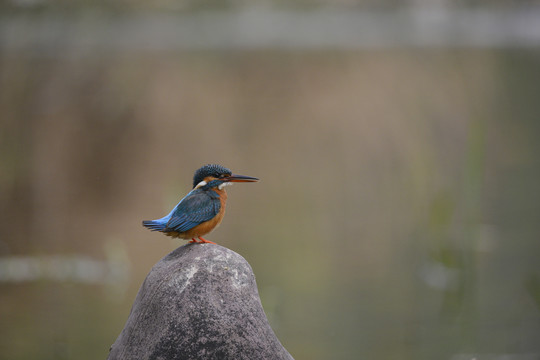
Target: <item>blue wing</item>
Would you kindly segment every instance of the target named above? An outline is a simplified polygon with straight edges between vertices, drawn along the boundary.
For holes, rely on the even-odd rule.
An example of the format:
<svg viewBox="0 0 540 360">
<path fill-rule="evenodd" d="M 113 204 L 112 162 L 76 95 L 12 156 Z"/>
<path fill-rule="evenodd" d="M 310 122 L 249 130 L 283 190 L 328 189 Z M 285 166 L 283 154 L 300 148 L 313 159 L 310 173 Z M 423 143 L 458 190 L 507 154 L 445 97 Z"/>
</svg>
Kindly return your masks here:
<svg viewBox="0 0 540 360">
<path fill-rule="evenodd" d="M 187 196 L 183 198 L 177 206 L 173 209 L 169 215 L 161 219 L 149 221 L 143 221 L 143 225 L 154 231 L 161 231 L 168 232 L 170 231 L 183 232 L 187 231 L 200 224 L 213 218 L 219 213 L 221 206 L 218 194 L 212 190 L 206 191 L 197 189 L 190 192 Z"/>
</svg>

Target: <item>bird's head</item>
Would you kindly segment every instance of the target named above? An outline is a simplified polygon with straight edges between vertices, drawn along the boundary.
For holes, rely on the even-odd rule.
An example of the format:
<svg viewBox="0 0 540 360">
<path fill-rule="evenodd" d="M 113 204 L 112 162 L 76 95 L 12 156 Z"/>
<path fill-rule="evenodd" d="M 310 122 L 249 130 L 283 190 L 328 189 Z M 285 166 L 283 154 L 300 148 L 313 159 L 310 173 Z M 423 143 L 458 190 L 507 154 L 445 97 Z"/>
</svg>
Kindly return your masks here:
<svg viewBox="0 0 540 360">
<path fill-rule="evenodd" d="M 233 174 L 231 170 L 220 165 L 210 164 L 200 168 L 195 172 L 193 180 L 193 188 L 199 188 L 205 186 L 209 188 L 216 188 L 222 189 L 224 186 L 229 185 L 235 182 L 256 182 L 260 179 L 242 175 Z"/>
</svg>

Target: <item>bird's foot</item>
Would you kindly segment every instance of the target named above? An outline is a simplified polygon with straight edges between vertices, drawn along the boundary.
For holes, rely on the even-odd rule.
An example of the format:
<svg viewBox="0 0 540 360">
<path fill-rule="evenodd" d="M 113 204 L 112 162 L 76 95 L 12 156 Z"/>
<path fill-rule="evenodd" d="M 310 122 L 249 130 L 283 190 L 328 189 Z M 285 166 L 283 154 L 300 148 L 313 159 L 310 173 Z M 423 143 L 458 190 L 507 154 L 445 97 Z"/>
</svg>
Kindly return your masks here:
<svg viewBox="0 0 540 360">
<path fill-rule="evenodd" d="M 214 244 L 218 245 L 217 244 L 211 241 L 205 239 L 201 237 L 198 237 L 198 238 L 200 241 L 200 243 L 207 243 Z"/>
<path fill-rule="evenodd" d="M 187 243 L 198 243 L 198 241 L 194 238 L 193 238 Z"/>
</svg>

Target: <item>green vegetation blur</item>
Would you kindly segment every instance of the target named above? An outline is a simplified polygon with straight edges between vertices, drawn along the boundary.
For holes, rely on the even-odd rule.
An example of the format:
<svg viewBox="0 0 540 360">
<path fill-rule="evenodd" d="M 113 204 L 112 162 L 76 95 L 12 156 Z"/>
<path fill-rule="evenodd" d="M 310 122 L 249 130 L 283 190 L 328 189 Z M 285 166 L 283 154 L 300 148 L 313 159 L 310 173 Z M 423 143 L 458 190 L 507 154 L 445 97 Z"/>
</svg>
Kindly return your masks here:
<svg viewBox="0 0 540 360">
<path fill-rule="evenodd" d="M 264 308 L 278 337 L 295 359 L 494 359 L 504 355 L 519 360 L 540 355 L 540 52 L 538 48 L 426 48 L 400 47 L 348 49 L 281 49 L 277 48 L 207 49 L 119 48 L 79 53 L 86 43 L 64 44 L 52 49 L 5 45 L 25 41 L 24 32 L 4 34 L 0 57 L 0 359 L 103 359 L 123 327 L 136 294 L 152 264 L 183 243 L 142 228 L 141 220 L 162 217 L 190 190 L 193 172 L 206 163 L 220 163 L 241 174 L 260 177 L 258 184 L 239 184 L 227 189 L 230 199 L 223 224 L 206 238 L 240 253 L 253 266 Z M 39 22 L 38 11 L 24 21 Z"/>
</svg>

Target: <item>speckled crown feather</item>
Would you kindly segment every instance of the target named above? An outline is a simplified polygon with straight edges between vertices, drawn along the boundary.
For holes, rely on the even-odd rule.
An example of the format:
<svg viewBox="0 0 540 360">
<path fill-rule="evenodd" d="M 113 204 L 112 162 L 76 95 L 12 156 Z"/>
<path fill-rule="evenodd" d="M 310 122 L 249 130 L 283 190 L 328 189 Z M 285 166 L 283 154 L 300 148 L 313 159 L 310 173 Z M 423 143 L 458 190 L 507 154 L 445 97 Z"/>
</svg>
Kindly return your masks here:
<svg viewBox="0 0 540 360">
<path fill-rule="evenodd" d="M 204 180 L 205 177 L 212 176 L 218 178 L 223 174 L 228 175 L 232 174 L 231 170 L 223 166 L 215 164 L 208 164 L 198 169 L 195 173 L 193 179 L 193 188 L 195 188 L 200 182 Z"/>
</svg>

